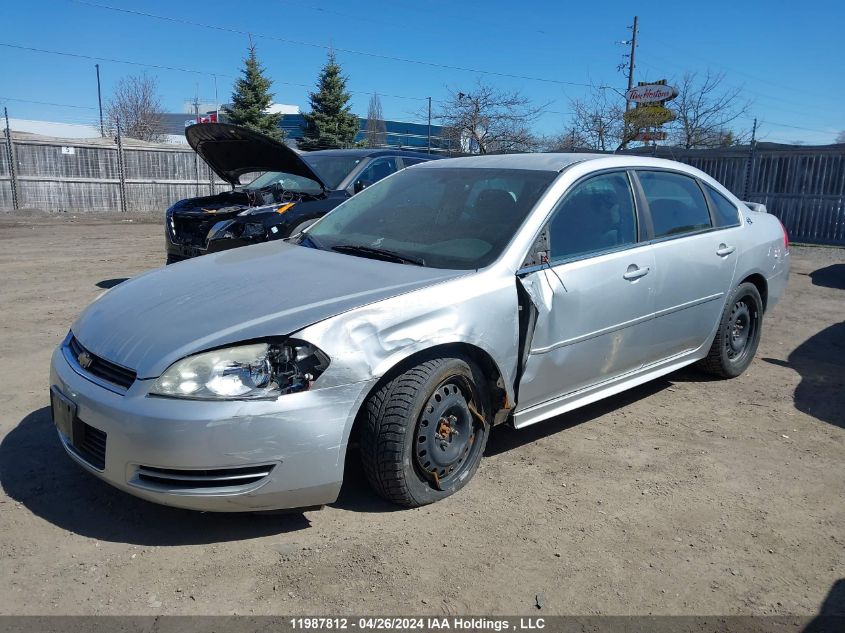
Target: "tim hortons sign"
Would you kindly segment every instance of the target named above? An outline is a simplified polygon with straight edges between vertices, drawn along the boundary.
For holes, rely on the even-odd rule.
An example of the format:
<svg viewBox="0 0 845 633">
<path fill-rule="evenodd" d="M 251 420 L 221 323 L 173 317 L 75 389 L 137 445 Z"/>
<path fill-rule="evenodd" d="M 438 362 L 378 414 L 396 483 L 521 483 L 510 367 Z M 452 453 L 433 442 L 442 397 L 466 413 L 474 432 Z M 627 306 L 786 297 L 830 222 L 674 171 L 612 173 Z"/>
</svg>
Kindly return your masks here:
<svg viewBox="0 0 845 633">
<path fill-rule="evenodd" d="M 633 87 L 626 92 L 626 98 L 630 101 L 637 103 L 651 103 L 668 101 L 676 97 L 678 94 L 677 90 L 672 86 L 657 84 L 647 84 Z"/>
</svg>

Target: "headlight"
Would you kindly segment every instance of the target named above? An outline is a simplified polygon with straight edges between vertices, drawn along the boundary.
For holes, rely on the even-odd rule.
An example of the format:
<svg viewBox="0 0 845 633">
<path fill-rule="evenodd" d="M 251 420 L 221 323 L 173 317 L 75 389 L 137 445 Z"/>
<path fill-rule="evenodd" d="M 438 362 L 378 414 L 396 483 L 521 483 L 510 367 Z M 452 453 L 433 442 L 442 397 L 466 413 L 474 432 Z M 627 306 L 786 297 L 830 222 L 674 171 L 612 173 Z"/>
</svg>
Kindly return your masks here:
<svg viewBox="0 0 845 633">
<path fill-rule="evenodd" d="M 262 223 L 239 223 L 233 220 L 226 220 L 215 223 L 207 234 L 207 240 L 218 239 L 227 239 L 265 237 L 266 231 Z"/>
<path fill-rule="evenodd" d="M 245 238 L 258 237 L 265 237 L 266 231 L 263 224 L 259 223 L 244 223 L 242 231 L 241 236 Z"/>
<path fill-rule="evenodd" d="M 281 395 L 310 389 L 313 382 L 328 367 L 329 359 L 318 349 L 307 343 L 294 340 L 288 340 L 281 343 L 258 343 L 226 348 L 193 355 L 176 362 L 157 379 L 151 390 L 154 395 L 196 399 L 218 399 L 229 400 L 252 399 L 273 399 Z"/>
</svg>

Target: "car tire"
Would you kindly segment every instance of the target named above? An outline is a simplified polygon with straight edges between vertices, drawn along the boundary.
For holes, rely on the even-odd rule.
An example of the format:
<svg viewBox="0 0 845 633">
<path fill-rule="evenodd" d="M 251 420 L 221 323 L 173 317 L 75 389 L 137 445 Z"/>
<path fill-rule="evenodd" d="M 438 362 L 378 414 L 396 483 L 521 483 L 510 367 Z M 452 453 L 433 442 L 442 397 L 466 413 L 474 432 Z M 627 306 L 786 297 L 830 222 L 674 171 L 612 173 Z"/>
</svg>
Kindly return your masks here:
<svg viewBox="0 0 845 633">
<path fill-rule="evenodd" d="M 753 360 L 759 344 L 762 329 L 763 307 L 761 295 L 753 283 L 741 283 L 730 295 L 721 316 L 718 329 L 708 354 L 699 364 L 700 368 L 713 375 L 723 378 L 734 378 L 743 373 Z"/>
<path fill-rule="evenodd" d="M 361 440 L 361 454 L 364 470 L 370 483 L 379 495 L 391 502 L 408 507 L 422 506 L 450 496 L 466 485 L 478 468 L 489 433 L 489 409 L 486 396 L 480 386 L 484 384 L 483 376 L 473 362 L 461 358 L 435 358 L 421 363 L 385 382 L 366 402 Z"/>
</svg>

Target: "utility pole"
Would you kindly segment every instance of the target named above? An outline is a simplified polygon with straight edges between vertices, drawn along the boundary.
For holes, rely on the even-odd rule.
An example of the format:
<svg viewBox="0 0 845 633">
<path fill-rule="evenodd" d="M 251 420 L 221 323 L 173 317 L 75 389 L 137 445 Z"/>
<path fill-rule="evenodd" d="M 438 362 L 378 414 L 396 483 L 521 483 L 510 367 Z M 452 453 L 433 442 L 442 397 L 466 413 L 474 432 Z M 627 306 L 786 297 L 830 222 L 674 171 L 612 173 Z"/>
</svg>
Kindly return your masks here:
<svg viewBox="0 0 845 633">
<path fill-rule="evenodd" d="M 637 44 L 638 26 L 638 16 L 634 16 L 634 19 L 632 29 L 632 37 L 630 41 L 631 47 L 629 58 L 628 77 L 627 88 L 629 92 L 633 86 L 635 66 L 635 52 Z M 630 109 L 631 105 L 631 101 L 627 97 L 627 92 L 626 95 L 626 111 Z"/>
<path fill-rule="evenodd" d="M 432 99 L 430 96 L 427 98 L 428 102 L 428 144 L 427 142 L 428 148 L 428 153 L 431 154 L 431 128 L 432 106 Z"/>
<path fill-rule="evenodd" d="M 101 132 L 101 137 L 105 137 L 101 94 L 101 85 L 99 68 L 99 64 L 95 64 L 97 81 L 97 88 L 99 111 L 100 126 Z"/>
</svg>

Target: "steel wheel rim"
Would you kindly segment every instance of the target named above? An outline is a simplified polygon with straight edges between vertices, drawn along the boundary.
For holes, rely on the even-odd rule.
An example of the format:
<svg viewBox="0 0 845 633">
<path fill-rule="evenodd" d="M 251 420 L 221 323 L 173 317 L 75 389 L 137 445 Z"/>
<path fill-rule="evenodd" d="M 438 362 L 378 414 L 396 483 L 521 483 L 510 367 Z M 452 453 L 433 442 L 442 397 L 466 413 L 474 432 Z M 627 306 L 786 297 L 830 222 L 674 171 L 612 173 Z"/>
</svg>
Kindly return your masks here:
<svg viewBox="0 0 845 633">
<path fill-rule="evenodd" d="M 757 323 L 757 310 L 748 296 L 739 299 L 732 308 L 727 322 L 724 348 L 728 359 L 733 362 L 738 362 L 744 360 L 748 353 L 750 345 L 756 335 Z"/>
<path fill-rule="evenodd" d="M 469 403 L 473 400 L 471 387 L 466 381 L 456 377 L 451 377 L 440 383 L 426 402 L 415 427 L 413 452 L 415 468 L 439 488 L 461 477 L 474 463 L 476 454 L 481 443 L 477 441 L 484 424 L 471 412 Z"/>
</svg>

